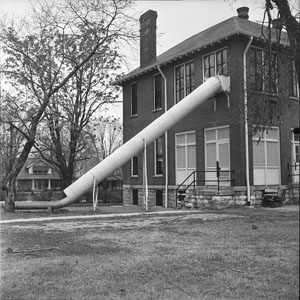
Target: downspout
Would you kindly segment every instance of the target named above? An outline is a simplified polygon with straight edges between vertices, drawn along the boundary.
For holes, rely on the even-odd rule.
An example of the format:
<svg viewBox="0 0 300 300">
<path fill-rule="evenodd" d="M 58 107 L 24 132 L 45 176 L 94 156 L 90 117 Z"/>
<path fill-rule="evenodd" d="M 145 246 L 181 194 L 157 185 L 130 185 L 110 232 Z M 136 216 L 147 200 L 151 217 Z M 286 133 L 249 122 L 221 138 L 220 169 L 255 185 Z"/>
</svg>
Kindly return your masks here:
<svg viewBox="0 0 300 300">
<path fill-rule="evenodd" d="M 250 205 L 251 201 L 251 190 L 250 185 L 249 164 L 249 151 L 248 120 L 248 104 L 247 83 L 247 65 L 246 56 L 251 44 L 253 40 L 253 36 L 251 36 L 249 41 L 244 51 L 243 56 L 243 70 L 244 90 L 244 108 L 245 128 L 245 144 L 246 164 L 246 175 L 247 195 L 247 205 Z"/>
<path fill-rule="evenodd" d="M 168 206 L 168 133 L 169 132 L 165 131 L 165 208 L 169 207 Z M 165 76 L 161 70 L 159 65 L 157 68 L 164 80 L 164 99 L 165 113 L 167 110 L 167 80 Z"/>
</svg>

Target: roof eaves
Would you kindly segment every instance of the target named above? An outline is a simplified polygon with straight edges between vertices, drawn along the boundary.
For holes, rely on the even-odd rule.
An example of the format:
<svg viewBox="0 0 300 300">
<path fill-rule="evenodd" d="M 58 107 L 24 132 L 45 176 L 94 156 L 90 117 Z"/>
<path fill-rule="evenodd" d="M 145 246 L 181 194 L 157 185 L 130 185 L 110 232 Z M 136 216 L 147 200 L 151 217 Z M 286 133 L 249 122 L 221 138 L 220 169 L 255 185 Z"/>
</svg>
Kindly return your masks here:
<svg viewBox="0 0 300 300">
<path fill-rule="evenodd" d="M 131 72 L 117 80 L 112 84 L 117 85 L 122 85 L 125 81 L 131 80 L 149 72 L 155 69 L 159 66 L 163 66 L 187 56 L 193 53 L 198 52 L 206 48 L 215 44 L 231 37 L 235 35 L 242 35 L 248 37 L 252 36 L 257 40 L 263 40 L 265 39 L 262 32 L 257 30 L 256 26 L 262 26 L 257 23 L 252 22 L 255 27 L 253 27 L 253 31 L 251 31 L 241 28 L 239 21 L 240 21 L 238 17 L 234 17 L 225 21 L 233 20 L 234 25 L 234 29 L 229 31 L 222 35 L 207 41 L 205 44 L 198 45 L 180 53 L 175 54 L 175 56 L 171 58 L 167 58 L 160 60 L 160 56 L 164 55 L 167 52 L 171 50 L 171 48 L 164 53 L 157 57 L 157 60 L 151 64 L 143 68 L 137 68 Z M 289 44 L 284 43 L 286 47 Z"/>
<path fill-rule="evenodd" d="M 131 80 L 149 72 L 155 69 L 159 66 L 163 66 L 187 56 L 194 53 L 213 45 L 216 43 L 220 42 L 225 39 L 227 39 L 233 35 L 240 33 L 237 31 L 231 31 L 233 32 L 222 37 L 218 37 L 218 39 L 214 39 L 200 46 L 199 45 L 188 50 L 178 54 L 172 58 L 162 59 L 164 60 L 154 62 L 143 69 L 138 68 L 134 70 L 128 74 L 117 80 L 112 84 L 116 85 L 120 85 L 125 82 L 129 80 Z"/>
</svg>

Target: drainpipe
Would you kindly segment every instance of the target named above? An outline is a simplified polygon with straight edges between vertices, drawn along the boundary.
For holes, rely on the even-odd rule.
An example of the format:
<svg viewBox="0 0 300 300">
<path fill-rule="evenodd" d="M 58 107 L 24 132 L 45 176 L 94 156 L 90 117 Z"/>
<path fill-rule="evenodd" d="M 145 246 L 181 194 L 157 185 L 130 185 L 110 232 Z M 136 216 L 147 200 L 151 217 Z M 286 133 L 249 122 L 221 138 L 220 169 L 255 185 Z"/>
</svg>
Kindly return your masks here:
<svg viewBox="0 0 300 300">
<path fill-rule="evenodd" d="M 246 164 L 246 174 L 247 194 L 247 205 L 250 205 L 251 201 L 251 197 L 249 169 L 249 146 L 248 125 L 248 105 L 247 84 L 247 77 L 246 68 L 247 64 L 246 59 L 246 55 L 248 51 L 253 40 L 253 36 L 251 36 L 249 41 L 244 51 L 243 56 L 243 70 L 244 90 L 244 104 L 245 132 L 245 144 Z"/>
<path fill-rule="evenodd" d="M 165 208 L 169 207 L 168 206 L 168 133 L 169 132 L 165 131 Z M 165 113 L 167 110 L 167 80 L 165 76 L 161 70 L 159 65 L 157 68 L 164 80 L 164 97 Z"/>
</svg>

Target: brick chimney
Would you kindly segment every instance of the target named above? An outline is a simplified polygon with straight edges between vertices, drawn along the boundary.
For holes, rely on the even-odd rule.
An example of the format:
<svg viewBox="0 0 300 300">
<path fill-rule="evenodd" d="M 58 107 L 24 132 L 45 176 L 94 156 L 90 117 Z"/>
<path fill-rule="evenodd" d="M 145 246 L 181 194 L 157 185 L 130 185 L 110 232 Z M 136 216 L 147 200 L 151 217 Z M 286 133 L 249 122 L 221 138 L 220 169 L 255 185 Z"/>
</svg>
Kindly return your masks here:
<svg viewBox="0 0 300 300">
<path fill-rule="evenodd" d="M 156 57 L 156 26 L 157 12 L 152 10 L 149 10 L 142 15 L 141 15 L 139 20 L 140 22 L 140 66 L 142 67 L 147 65 L 151 63 Z"/>
<path fill-rule="evenodd" d="M 249 14 L 248 16 L 249 8 L 247 7 L 241 7 L 237 9 L 238 17 L 245 19 L 249 19 Z"/>
</svg>

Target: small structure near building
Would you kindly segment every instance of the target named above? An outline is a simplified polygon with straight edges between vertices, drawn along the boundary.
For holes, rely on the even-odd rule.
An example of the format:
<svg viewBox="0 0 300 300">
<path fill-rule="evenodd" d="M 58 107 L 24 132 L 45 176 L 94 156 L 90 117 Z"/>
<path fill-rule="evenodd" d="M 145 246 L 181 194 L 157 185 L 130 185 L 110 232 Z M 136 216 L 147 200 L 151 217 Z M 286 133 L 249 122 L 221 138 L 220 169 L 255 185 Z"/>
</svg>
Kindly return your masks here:
<svg viewBox="0 0 300 300">
<path fill-rule="evenodd" d="M 61 182 L 59 174 L 53 166 L 44 160 L 40 158 L 28 158 L 17 177 L 17 200 L 27 201 L 34 200 L 53 200 L 53 198 L 61 197 Z"/>
</svg>

